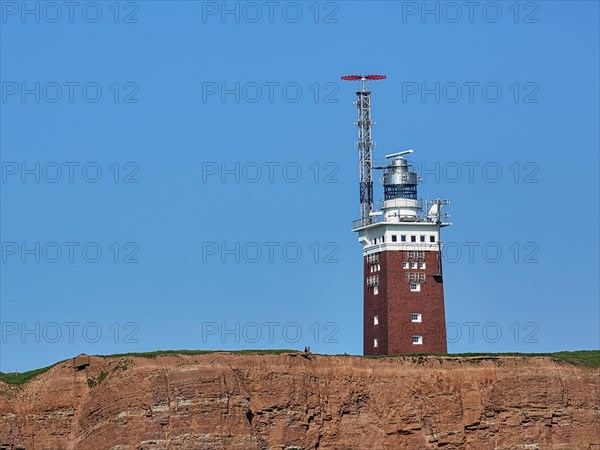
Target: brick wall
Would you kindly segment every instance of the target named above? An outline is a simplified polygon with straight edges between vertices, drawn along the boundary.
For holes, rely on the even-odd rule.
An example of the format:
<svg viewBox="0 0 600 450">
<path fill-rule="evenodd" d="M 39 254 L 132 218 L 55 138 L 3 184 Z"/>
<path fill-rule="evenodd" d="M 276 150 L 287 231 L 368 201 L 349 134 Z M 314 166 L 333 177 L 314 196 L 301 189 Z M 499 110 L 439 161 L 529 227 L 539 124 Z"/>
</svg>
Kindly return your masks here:
<svg viewBox="0 0 600 450">
<path fill-rule="evenodd" d="M 440 272 L 438 257 L 440 253 L 429 251 L 424 252 L 426 266 L 425 270 L 417 269 L 403 269 L 403 262 L 408 260 L 407 251 L 386 251 L 379 254 L 380 271 L 372 272 L 365 256 L 364 261 L 364 329 L 363 351 L 365 355 L 406 354 L 417 353 L 447 353 L 443 285 L 442 277 L 437 276 Z M 426 273 L 426 282 L 421 283 L 421 292 L 411 292 L 406 276 L 408 272 Z M 367 287 L 367 277 L 379 275 L 379 293 L 375 295 L 372 287 Z M 422 313 L 422 323 L 412 323 L 410 313 Z M 412 342 L 412 335 L 423 335 L 423 345 L 414 345 Z M 379 318 L 379 325 L 373 325 L 373 318 L 376 314 Z M 373 348 L 374 338 L 378 338 L 378 348 Z"/>
</svg>

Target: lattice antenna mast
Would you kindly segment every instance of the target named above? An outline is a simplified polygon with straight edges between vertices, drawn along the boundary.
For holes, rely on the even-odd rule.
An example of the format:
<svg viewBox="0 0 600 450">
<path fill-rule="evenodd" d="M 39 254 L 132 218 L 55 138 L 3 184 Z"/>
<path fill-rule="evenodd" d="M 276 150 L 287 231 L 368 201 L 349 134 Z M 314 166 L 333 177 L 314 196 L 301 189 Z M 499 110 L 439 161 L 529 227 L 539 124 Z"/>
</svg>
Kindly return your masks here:
<svg viewBox="0 0 600 450">
<path fill-rule="evenodd" d="M 359 171 L 360 213 L 360 217 L 362 225 L 368 224 L 370 220 L 370 214 L 373 210 L 372 153 L 373 149 L 372 130 L 373 122 L 371 118 L 371 91 L 367 89 L 366 84 L 367 80 L 382 80 L 386 79 L 386 75 L 349 75 L 341 77 L 342 80 L 351 81 L 361 81 L 361 89 L 356 91 L 357 99 L 357 107 L 358 119 L 356 123 L 358 131 Z"/>
</svg>

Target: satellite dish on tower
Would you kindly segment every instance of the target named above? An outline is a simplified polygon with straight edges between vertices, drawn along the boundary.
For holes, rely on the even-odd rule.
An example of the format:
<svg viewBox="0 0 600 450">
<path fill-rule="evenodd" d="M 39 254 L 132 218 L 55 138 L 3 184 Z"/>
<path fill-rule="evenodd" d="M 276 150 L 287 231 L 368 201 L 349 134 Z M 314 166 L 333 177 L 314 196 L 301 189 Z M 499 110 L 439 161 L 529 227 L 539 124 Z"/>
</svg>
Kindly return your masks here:
<svg viewBox="0 0 600 450">
<path fill-rule="evenodd" d="M 436 200 L 429 209 L 426 216 L 436 222 L 439 217 L 440 211 L 440 206 L 439 204 Z"/>
</svg>

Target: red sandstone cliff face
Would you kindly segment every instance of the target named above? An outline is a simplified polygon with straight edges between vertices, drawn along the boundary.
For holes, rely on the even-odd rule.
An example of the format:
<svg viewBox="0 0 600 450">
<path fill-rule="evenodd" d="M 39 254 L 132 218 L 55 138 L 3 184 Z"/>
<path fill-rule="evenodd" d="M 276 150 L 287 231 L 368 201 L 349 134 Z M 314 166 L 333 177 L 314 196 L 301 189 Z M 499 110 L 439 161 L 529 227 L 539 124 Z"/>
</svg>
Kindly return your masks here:
<svg viewBox="0 0 600 450">
<path fill-rule="evenodd" d="M 120 450 L 277 449 L 560 449 L 600 449 L 600 410 L 598 370 L 581 368 L 555 362 L 548 358 L 503 357 L 494 359 L 423 357 L 372 359 L 338 356 L 315 356 L 312 360 L 299 355 L 242 355 L 217 353 L 195 356 L 166 356 L 154 358 L 93 357 L 87 370 L 75 371 L 70 361 L 60 364 L 20 388 L 0 383 L 0 449 L 51 450 Z M 107 376 L 95 386 L 87 378 L 97 380 L 102 370 Z"/>
</svg>

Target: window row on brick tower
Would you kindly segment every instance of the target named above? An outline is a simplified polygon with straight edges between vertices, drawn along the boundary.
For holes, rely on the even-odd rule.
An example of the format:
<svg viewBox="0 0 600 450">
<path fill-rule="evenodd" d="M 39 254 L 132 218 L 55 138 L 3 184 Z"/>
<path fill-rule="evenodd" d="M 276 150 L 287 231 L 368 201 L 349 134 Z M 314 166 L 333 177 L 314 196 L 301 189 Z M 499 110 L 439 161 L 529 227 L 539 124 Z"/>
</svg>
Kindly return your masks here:
<svg viewBox="0 0 600 450">
<path fill-rule="evenodd" d="M 413 335 L 411 338 L 411 340 L 412 344 L 417 345 L 422 345 L 423 343 L 423 337 L 420 335 Z M 379 339 L 377 338 L 375 338 L 373 342 L 373 347 L 376 348 L 379 346 Z"/>
<path fill-rule="evenodd" d="M 410 292 L 421 292 L 421 285 L 425 283 L 427 276 L 423 273 L 408 273 L 406 279 L 409 284 Z M 379 291 L 379 276 L 372 276 L 367 278 L 367 286 L 373 289 L 373 294 L 377 295 Z"/>
<path fill-rule="evenodd" d="M 436 234 L 431 234 L 409 235 L 405 234 L 399 235 L 400 239 L 398 240 L 398 234 L 390 234 L 391 242 L 394 243 L 398 242 L 425 243 L 436 243 Z M 381 236 L 373 239 L 373 244 L 377 245 L 386 243 L 385 235 Z"/>
<path fill-rule="evenodd" d="M 379 263 L 379 253 L 375 253 L 367 256 L 367 263 L 370 265 L 375 265 Z"/>
<path fill-rule="evenodd" d="M 379 283 L 379 276 L 377 275 L 375 276 L 371 276 L 367 278 L 367 284 L 369 287 L 373 287 L 378 285 Z"/>
<path fill-rule="evenodd" d="M 407 282 L 412 283 L 425 283 L 426 279 L 426 277 L 425 273 L 419 272 L 408 272 L 410 273 L 406 273 L 406 278 Z"/>
<path fill-rule="evenodd" d="M 406 274 L 406 281 L 410 283 L 425 283 L 427 278 L 425 273 L 419 272 L 410 272 Z M 379 275 L 374 275 L 376 276 L 371 276 L 367 278 L 367 287 L 373 287 L 379 285 Z"/>
<path fill-rule="evenodd" d="M 411 322 L 414 323 L 421 323 L 422 321 L 422 313 L 411 313 Z M 376 315 L 373 318 L 373 324 L 374 326 L 379 325 L 379 317 L 380 316 Z"/>
<path fill-rule="evenodd" d="M 408 251 L 404 254 L 405 260 L 406 261 L 425 261 L 425 252 L 423 251 Z"/>
<path fill-rule="evenodd" d="M 423 269 L 425 268 L 424 263 L 425 265 L 425 251 L 421 251 L 409 250 L 410 251 L 405 251 L 404 256 L 404 262 L 410 262 L 415 261 L 419 262 L 423 265 Z M 379 258 L 380 252 L 367 255 L 367 264 L 370 266 L 375 266 L 380 267 L 379 262 Z M 416 268 L 415 266 L 410 268 Z M 407 266 L 403 268 L 408 268 Z"/>
<path fill-rule="evenodd" d="M 425 283 L 427 278 L 425 273 L 419 272 L 410 272 L 406 274 L 406 278 L 407 282 L 412 283 Z M 367 277 L 366 283 L 368 287 L 374 287 L 379 285 L 379 275 Z"/>
</svg>

